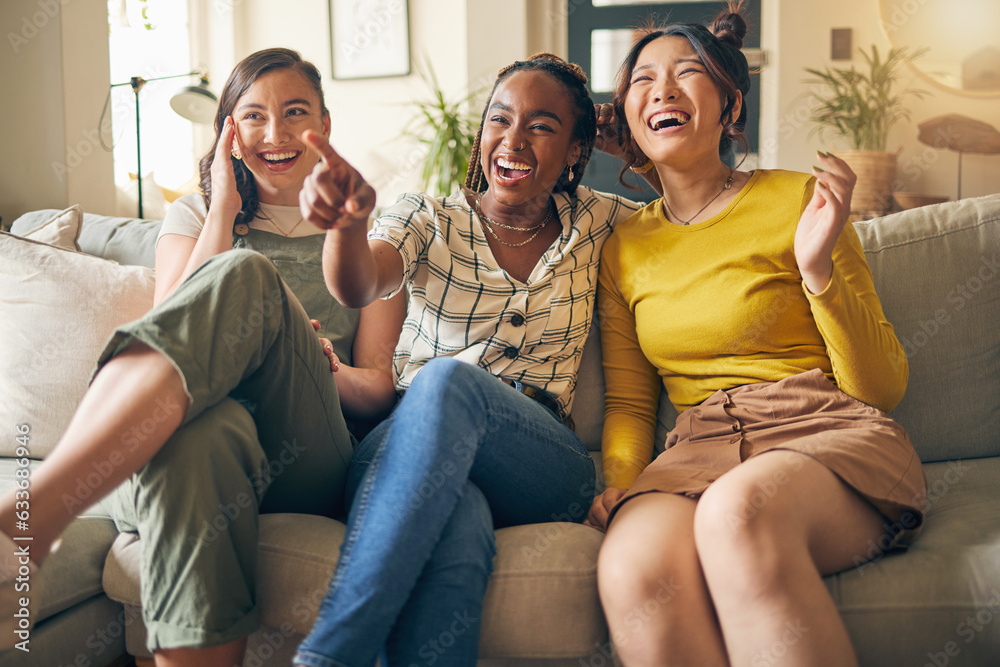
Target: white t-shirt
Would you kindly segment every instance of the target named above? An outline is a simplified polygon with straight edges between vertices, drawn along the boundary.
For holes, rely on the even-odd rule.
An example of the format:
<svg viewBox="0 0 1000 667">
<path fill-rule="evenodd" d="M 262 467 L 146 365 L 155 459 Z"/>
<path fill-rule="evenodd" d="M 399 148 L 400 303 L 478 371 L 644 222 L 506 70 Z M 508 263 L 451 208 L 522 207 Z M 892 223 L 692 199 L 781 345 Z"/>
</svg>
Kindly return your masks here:
<svg viewBox="0 0 1000 667">
<path fill-rule="evenodd" d="M 321 234 L 324 231 L 316 227 L 304 219 L 298 206 L 283 206 L 261 203 L 257 215 L 249 224 L 250 228 L 292 238 Z M 172 203 L 168 209 L 156 240 L 167 234 L 178 234 L 197 239 L 201 234 L 207 214 L 203 196 L 199 193 L 192 193 L 181 197 Z"/>
</svg>

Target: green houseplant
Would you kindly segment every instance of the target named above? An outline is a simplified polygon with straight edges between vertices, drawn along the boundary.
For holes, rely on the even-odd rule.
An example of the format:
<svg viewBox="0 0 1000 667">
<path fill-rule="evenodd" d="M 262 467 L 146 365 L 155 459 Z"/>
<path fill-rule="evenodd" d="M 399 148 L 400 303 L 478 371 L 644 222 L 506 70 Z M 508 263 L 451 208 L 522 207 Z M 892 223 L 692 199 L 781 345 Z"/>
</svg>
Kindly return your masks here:
<svg viewBox="0 0 1000 667">
<path fill-rule="evenodd" d="M 870 53 L 859 48 L 865 66 L 859 70 L 852 65 L 849 69 L 826 68 L 822 69 L 804 68 L 813 78 L 805 81 L 816 86 L 809 96 L 815 104 L 810 120 L 816 124 L 813 133 L 818 132 L 821 137 L 829 133 L 847 142 L 851 150 L 838 153 L 858 175 L 858 181 L 852 201 L 852 211 L 881 214 L 889 209 L 896 172 L 896 153 L 886 152 L 889 131 L 897 121 L 910 118 L 910 111 L 903 105 L 908 97 L 921 98 L 929 94 L 925 90 L 899 87 L 904 62 L 920 57 L 925 51 L 894 47 L 884 58 L 873 44 Z"/>
<path fill-rule="evenodd" d="M 417 140 L 428 149 L 421 172 L 422 187 L 425 192 L 438 196 L 450 194 L 457 185 L 464 183 L 479 120 L 472 116 L 469 110 L 471 100 L 477 95 L 478 91 L 474 91 L 460 100 L 452 102 L 447 99 L 439 84 L 432 67 L 428 64 L 423 79 L 431 93 L 431 99 L 414 101 L 419 113 L 417 118 L 402 134 Z"/>
</svg>

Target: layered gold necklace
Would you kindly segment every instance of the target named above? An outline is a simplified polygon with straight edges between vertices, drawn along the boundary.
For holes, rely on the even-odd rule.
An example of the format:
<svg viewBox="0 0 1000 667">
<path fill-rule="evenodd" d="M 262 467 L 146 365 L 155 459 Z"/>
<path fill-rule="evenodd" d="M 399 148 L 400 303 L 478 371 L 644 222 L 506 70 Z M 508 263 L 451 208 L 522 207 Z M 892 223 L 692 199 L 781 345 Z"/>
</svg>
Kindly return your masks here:
<svg viewBox="0 0 1000 667">
<path fill-rule="evenodd" d="M 509 247 L 520 247 L 526 245 L 536 238 L 541 231 L 548 223 L 552 218 L 552 206 L 550 202 L 547 208 L 547 212 L 542 221 L 530 227 L 520 227 L 512 226 L 497 222 L 491 219 L 483 213 L 480 204 L 483 194 L 476 198 L 475 207 L 476 214 L 482 222 L 487 231 L 494 237 L 497 242 Z M 509 243 L 501 239 L 492 227 L 495 226 L 514 231 L 523 232 L 534 232 L 529 238 L 522 242 L 518 243 Z"/>
</svg>

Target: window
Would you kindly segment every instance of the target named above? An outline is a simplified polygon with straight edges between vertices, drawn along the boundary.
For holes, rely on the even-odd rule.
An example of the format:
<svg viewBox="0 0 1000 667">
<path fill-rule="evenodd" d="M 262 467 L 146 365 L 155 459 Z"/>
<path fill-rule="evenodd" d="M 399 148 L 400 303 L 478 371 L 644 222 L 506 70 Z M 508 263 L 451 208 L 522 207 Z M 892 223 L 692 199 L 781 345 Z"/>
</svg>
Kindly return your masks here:
<svg viewBox="0 0 1000 667">
<path fill-rule="evenodd" d="M 108 0 L 109 30 L 110 84 L 127 83 L 134 75 L 146 79 L 181 74 L 192 71 L 187 0 Z M 153 184 L 176 190 L 197 176 L 197 160 L 202 156 L 194 154 L 193 125 L 172 111 L 168 101 L 181 87 L 197 83 L 197 78 L 191 77 L 148 82 L 138 93 L 141 137 L 141 161 L 145 195 Z M 136 173 L 137 163 L 136 131 L 136 96 L 129 85 L 112 87 L 109 109 L 111 115 L 115 184 L 134 199 L 137 185 L 128 175 Z M 154 198 L 146 197 L 144 217 L 162 217 L 162 211 L 156 211 Z"/>
</svg>

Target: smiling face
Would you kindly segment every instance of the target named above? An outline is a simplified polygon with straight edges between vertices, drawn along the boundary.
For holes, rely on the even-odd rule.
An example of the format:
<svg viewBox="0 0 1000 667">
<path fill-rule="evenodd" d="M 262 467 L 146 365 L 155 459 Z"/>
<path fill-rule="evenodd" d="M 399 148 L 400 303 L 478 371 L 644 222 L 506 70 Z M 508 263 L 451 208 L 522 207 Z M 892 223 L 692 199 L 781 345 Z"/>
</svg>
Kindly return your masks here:
<svg viewBox="0 0 1000 667">
<path fill-rule="evenodd" d="M 317 163 L 317 158 L 301 143 L 301 134 L 307 129 L 312 129 L 329 138 L 330 118 L 324 112 L 318 95 L 303 75 L 291 69 L 284 68 L 269 71 L 260 76 L 238 100 L 232 113 L 238 135 L 244 162 L 255 178 L 260 202 L 281 205 L 297 205 L 299 192 L 306 177 Z"/>
<path fill-rule="evenodd" d="M 655 163 L 710 159 L 718 160 L 719 143 L 723 128 L 720 119 L 723 107 L 722 95 L 691 43 L 682 36 L 663 36 L 653 40 L 642 49 L 632 71 L 624 106 L 627 123 L 638 146 Z M 734 118 L 739 116 L 741 100 L 737 99 L 733 112 Z"/>
<path fill-rule="evenodd" d="M 496 202 L 509 206 L 518 206 L 544 196 L 545 202 L 565 167 L 578 163 L 581 153 L 580 142 L 573 138 L 577 114 L 565 85 L 548 73 L 537 70 L 523 70 L 511 74 L 497 86 L 490 101 L 483 124 L 481 140 L 481 166 L 489 185 L 489 193 Z"/>
</svg>

